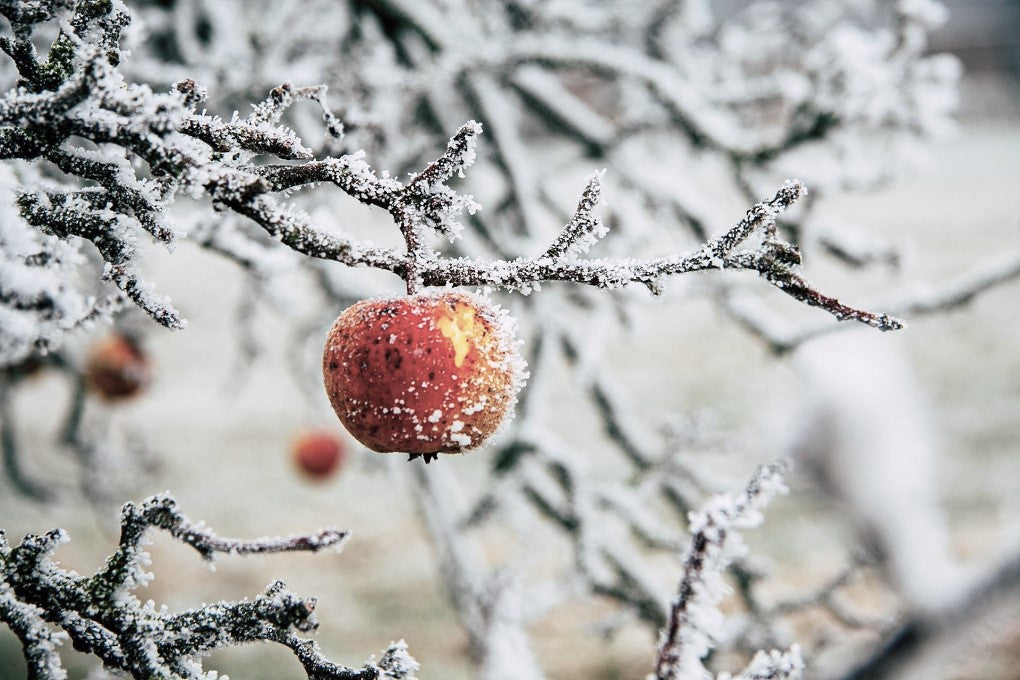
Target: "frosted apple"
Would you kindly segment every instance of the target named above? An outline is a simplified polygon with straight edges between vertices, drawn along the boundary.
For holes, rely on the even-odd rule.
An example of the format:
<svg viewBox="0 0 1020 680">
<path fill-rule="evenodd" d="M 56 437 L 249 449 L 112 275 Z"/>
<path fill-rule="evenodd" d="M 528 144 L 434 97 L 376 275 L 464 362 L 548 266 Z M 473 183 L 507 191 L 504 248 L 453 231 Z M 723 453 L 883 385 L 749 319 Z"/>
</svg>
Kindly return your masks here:
<svg viewBox="0 0 1020 680">
<path fill-rule="evenodd" d="M 478 447 L 498 429 L 512 409 L 525 374 L 509 315 L 480 296 L 453 292 L 361 301 L 341 313 L 328 335 L 322 360 L 326 392 L 343 426 L 366 447 L 379 452 L 403 452 L 431 460 L 437 453 L 455 453 Z"/>
<path fill-rule="evenodd" d="M 132 397 L 147 387 L 151 379 L 151 371 L 148 358 L 136 341 L 116 333 L 98 342 L 91 347 L 85 369 L 85 381 L 90 390 L 108 400 L 120 400 Z"/>
<path fill-rule="evenodd" d="M 302 433 L 293 443 L 293 453 L 294 461 L 298 468 L 309 478 L 319 480 L 325 479 L 333 475 L 342 464 L 346 456 L 345 449 L 342 442 L 338 436 L 328 431 L 309 431 Z"/>
</svg>

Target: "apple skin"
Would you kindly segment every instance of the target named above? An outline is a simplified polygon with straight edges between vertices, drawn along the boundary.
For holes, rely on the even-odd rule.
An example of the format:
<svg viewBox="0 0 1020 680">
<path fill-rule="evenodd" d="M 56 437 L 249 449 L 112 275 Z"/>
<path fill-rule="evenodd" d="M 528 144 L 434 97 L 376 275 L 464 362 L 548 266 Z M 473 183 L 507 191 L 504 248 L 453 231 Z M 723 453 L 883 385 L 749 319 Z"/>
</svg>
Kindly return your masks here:
<svg viewBox="0 0 1020 680">
<path fill-rule="evenodd" d="M 478 447 L 498 429 L 513 406 L 525 373 L 508 315 L 481 297 L 456 291 L 361 301 L 343 312 L 330 330 L 323 354 L 323 373 L 327 395 L 342 424 L 359 442 L 376 452 L 403 452 L 431 460 L 439 453 L 456 453 Z"/>
<path fill-rule="evenodd" d="M 294 461 L 298 468 L 309 478 L 315 480 L 323 480 L 329 478 L 339 469 L 346 459 L 346 450 L 340 439 L 332 433 L 327 431 L 310 431 L 302 434 L 295 440 L 292 449 Z"/>
<path fill-rule="evenodd" d="M 94 344 L 90 350 L 85 369 L 85 381 L 90 390 L 107 400 L 114 401 L 123 400 L 133 397 L 146 388 L 151 381 L 151 368 L 147 355 L 142 351 L 137 342 L 122 335 L 114 334 Z"/>
</svg>

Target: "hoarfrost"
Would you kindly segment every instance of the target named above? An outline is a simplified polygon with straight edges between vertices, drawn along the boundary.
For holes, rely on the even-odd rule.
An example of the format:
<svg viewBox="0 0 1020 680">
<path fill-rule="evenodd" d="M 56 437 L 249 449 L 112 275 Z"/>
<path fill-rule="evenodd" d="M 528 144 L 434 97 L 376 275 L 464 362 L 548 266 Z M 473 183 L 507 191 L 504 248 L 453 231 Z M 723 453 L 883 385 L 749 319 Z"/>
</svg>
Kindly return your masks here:
<svg viewBox="0 0 1020 680">
<path fill-rule="evenodd" d="M 360 669 L 345 668 L 326 659 L 313 641 L 301 638 L 296 633 L 315 629 L 315 599 L 303 599 L 286 590 L 282 581 L 274 581 L 256 598 L 234 602 L 224 601 L 174 613 L 149 601 L 142 603 L 131 593 L 150 579 L 141 568 L 149 559 L 141 548 L 148 528 L 161 528 L 208 559 L 218 552 L 239 555 L 300 551 L 317 551 L 343 544 L 348 534 L 334 529 L 281 539 L 258 539 L 247 541 L 221 538 L 181 515 L 172 496 L 162 494 L 122 508 L 120 541 L 114 553 L 97 573 L 86 577 L 60 568 L 52 559 L 53 552 L 68 536 L 59 530 L 27 537 L 17 546 L 10 548 L 0 532 L 0 618 L 21 640 L 32 676 L 47 680 L 66 679 L 56 648 L 61 639 L 70 638 L 77 649 L 86 649 L 99 656 L 107 669 L 122 671 L 134 677 L 216 678 L 215 672 L 204 672 L 201 658 L 216 649 L 259 641 L 276 642 L 291 649 L 309 677 L 384 677 L 396 680 L 413 680 L 418 667 L 403 641 L 391 644 L 377 662 L 371 660 Z M 63 630 L 55 634 L 48 623 L 54 623 Z"/>
</svg>

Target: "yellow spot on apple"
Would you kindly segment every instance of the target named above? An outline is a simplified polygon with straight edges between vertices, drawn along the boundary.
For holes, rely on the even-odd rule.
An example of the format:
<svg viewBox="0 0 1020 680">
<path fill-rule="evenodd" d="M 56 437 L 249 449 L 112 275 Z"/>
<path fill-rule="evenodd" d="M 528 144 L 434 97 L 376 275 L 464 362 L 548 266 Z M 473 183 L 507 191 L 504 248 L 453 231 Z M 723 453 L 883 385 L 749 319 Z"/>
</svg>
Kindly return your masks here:
<svg viewBox="0 0 1020 680">
<path fill-rule="evenodd" d="M 458 303 L 450 316 L 445 316 L 438 319 L 437 324 L 442 334 L 452 342 L 455 354 L 454 358 L 455 366 L 461 367 L 470 350 L 473 336 L 478 333 L 474 308 L 468 305 Z"/>
</svg>

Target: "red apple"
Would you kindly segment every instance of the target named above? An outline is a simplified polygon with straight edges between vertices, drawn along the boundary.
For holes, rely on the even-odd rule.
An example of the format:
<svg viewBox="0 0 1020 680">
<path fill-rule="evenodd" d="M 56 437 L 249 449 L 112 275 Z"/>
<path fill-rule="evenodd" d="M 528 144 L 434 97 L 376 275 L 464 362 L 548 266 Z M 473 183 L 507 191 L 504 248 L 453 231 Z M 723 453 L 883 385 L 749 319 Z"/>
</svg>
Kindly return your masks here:
<svg viewBox="0 0 1020 680">
<path fill-rule="evenodd" d="M 309 431 L 299 436 L 295 441 L 292 448 L 294 460 L 299 469 L 308 477 L 312 479 L 321 480 L 328 478 L 333 475 L 346 459 L 346 451 L 340 439 L 332 433 L 327 431 Z"/>
<path fill-rule="evenodd" d="M 324 348 L 323 369 L 326 392 L 341 422 L 358 441 L 376 452 L 404 452 L 430 460 L 440 453 L 454 453 L 478 447 L 497 430 L 512 408 L 525 374 L 509 316 L 480 296 L 456 292 L 362 301 L 344 311 L 332 327 Z"/>
<path fill-rule="evenodd" d="M 95 393 L 108 400 L 120 400 L 132 397 L 147 387 L 151 380 L 151 371 L 148 358 L 135 341 L 122 335 L 114 334 L 98 342 L 91 348 L 85 370 L 86 385 Z"/>
</svg>

